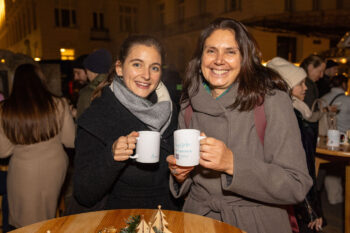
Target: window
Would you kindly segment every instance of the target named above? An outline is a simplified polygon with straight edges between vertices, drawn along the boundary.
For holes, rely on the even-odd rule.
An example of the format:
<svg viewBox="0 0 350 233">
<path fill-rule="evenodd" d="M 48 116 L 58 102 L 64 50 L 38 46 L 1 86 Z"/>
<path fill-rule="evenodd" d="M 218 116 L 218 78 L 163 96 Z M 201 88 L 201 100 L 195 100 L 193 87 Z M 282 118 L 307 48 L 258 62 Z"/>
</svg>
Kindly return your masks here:
<svg viewBox="0 0 350 233">
<path fill-rule="evenodd" d="M 61 60 L 74 60 L 75 52 L 75 50 L 74 49 L 62 48 L 60 50 Z"/>
<path fill-rule="evenodd" d="M 206 13 L 206 0 L 199 0 L 199 13 L 202 14 Z"/>
<path fill-rule="evenodd" d="M 119 21 L 120 25 L 120 31 L 125 32 L 136 32 L 137 26 L 137 13 L 138 9 L 134 6 L 128 5 L 120 5 L 119 9 L 120 13 Z"/>
<path fill-rule="evenodd" d="M 104 26 L 104 15 L 103 13 L 93 12 L 93 28 L 96 29 L 102 29 L 106 28 Z"/>
<path fill-rule="evenodd" d="M 294 37 L 288 37 L 278 36 L 277 39 L 277 56 L 284 58 L 289 61 L 294 63 L 295 61 L 296 63 L 296 38 Z"/>
<path fill-rule="evenodd" d="M 37 27 L 36 14 L 36 5 L 33 1 L 32 6 L 32 10 L 33 24 L 33 28 L 35 31 Z"/>
<path fill-rule="evenodd" d="M 159 19 L 159 25 L 162 26 L 165 24 L 165 14 L 164 10 L 165 8 L 164 4 L 160 4 L 158 5 Z"/>
<path fill-rule="evenodd" d="M 226 12 L 234 11 L 238 11 L 241 10 L 241 0 L 225 0 L 225 8 Z"/>
<path fill-rule="evenodd" d="M 184 19 L 184 14 L 185 10 L 184 5 L 184 0 L 178 0 L 178 14 L 177 18 L 178 16 L 178 21 L 183 21 Z"/>
<path fill-rule="evenodd" d="M 69 9 L 64 9 L 56 8 L 54 9 L 55 25 L 57 27 L 75 27 L 76 25 L 76 15 L 75 10 Z"/>
<path fill-rule="evenodd" d="M 295 4 L 294 0 L 285 0 L 285 11 L 293 12 L 295 9 Z"/>
<path fill-rule="evenodd" d="M 320 4 L 319 0 L 313 0 L 312 4 L 313 2 L 313 10 L 317 10 L 315 11 L 320 10 Z"/>
</svg>

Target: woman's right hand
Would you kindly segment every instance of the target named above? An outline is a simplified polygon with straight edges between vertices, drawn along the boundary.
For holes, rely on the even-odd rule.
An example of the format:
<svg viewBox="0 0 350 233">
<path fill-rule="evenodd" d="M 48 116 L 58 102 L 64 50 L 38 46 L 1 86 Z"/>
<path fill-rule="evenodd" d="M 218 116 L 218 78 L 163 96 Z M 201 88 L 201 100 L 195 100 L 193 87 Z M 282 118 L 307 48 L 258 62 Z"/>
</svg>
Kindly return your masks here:
<svg viewBox="0 0 350 233">
<path fill-rule="evenodd" d="M 176 160 L 174 156 L 173 155 L 169 155 L 166 159 L 167 163 L 168 161 L 168 166 L 172 175 L 173 175 L 177 182 L 181 184 L 182 183 L 188 178 L 189 174 L 194 168 L 194 166 L 188 167 L 184 167 L 176 165 Z"/>
<path fill-rule="evenodd" d="M 114 142 L 112 146 L 112 150 L 114 155 L 114 160 L 117 161 L 124 161 L 128 159 L 133 153 L 134 148 L 135 150 L 136 144 L 136 139 L 139 135 L 139 133 L 134 131 L 129 134 L 129 135 L 120 137 Z"/>
</svg>

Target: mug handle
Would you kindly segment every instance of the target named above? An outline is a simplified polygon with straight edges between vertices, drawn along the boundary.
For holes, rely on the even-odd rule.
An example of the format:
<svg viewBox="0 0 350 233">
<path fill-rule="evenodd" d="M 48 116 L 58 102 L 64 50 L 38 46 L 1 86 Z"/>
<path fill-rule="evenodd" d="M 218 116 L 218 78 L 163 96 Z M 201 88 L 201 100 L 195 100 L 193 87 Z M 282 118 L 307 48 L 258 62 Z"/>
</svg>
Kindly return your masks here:
<svg viewBox="0 0 350 233">
<path fill-rule="evenodd" d="M 133 159 L 137 159 L 139 157 L 138 154 L 136 154 L 132 156 L 129 156 L 129 158 Z M 139 139 L 139 137 L 136 137 L 136 141 L 140 140 Z"/>
<path fill-rule="evenodd" d="M 341 134 L 343 136 L 343 140 L 341 140 L 340 141 L 341 146 L 342 145 L 346 143 L 347 141 L 347 137 L 345 133 L 340 132 L 340 136 Z M 341 137 L 339 138 L 341 139 Z"/>
<path fill-rule="evenodd" d="M 198 138 L 199 141 L 207 137 L 205 136 L 199 136 L 199 140 Z"/>
</svg>

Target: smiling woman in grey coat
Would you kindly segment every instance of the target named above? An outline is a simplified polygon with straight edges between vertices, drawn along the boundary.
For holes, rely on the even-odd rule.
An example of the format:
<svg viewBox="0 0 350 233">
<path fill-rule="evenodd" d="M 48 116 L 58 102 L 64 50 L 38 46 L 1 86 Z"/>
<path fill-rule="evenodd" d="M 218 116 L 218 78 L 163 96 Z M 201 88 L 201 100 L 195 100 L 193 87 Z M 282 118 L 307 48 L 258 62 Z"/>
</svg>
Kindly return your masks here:
<svg viewBox="0 0 350 233">
<path fill-rule="evenodd" d="M 189 127 L 200 130 L 206 137 L 200 141 L 200 164 L 194 168 L 177 166 L 173 155 L 168 156 L 167 160 L 172 174 L 170 182 L 171 191 L 175 197 L 187 195 L 183 210 L 217 219 L 236 226 L 249 233 L 271 233 L 292 232 L 287 212 L 283 206 L 297 203 L 303 200 L 312 183 L 307 168 L 299 130 L 293 110 L 291 99 L 286 92 L 287 85 L 277 73 L 261 65 L 260 53 L 253 38 L 242 24 L 232 19 L 217 19 L 202 31 L 194 57 L 190 63 L 183 83 L 182 110 L 179 116 L 179 128 L 187 128 L 185 120 L 189 105 L 192 110 Z M 255 117 L 265 117 L 262 124 L 266 126 L 263 131 L 263 137 L 259 137 Z M 259 105 L 264 111 L 258 115 L 255 110 Z"/>
</svg>

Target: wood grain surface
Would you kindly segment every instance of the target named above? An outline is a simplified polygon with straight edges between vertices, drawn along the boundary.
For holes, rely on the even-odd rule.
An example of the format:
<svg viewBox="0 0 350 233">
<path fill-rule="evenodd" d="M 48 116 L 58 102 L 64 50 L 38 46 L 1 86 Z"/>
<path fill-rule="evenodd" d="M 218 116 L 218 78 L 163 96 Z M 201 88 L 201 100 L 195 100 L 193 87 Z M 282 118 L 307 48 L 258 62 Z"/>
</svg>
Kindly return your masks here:
<svg viewBox="0 0 350 233">
<path fill-rule="evenodd" d="M 12 231 L 11 233 L 97 233 L 105 227 L 114 226 L 119 230 L 127 225 L 126 222 L 129 216 L 136 215 L 143 215 L 146 222 L 149 222 L 157 211 L 157 209 L 122 209 L 120 210 L 112 210 L 92 212 L 62 217 L 49 220 L 37 223 Z M 172 233 L 245 233 L 237 228 L 222 222 L 209 218 L 193 214 L 175 211 L 162 210 L 166 217 L 166 221 L 169 223 L 168 228 Z"/>
</svg>

